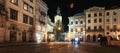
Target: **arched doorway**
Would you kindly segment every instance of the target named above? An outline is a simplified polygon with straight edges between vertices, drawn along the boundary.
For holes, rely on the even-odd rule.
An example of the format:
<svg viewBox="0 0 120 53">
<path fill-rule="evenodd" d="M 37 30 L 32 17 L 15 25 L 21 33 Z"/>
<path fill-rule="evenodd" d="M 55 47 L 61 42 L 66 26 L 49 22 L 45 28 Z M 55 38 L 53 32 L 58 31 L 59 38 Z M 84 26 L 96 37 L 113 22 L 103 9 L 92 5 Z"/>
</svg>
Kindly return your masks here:
<svg viewBox="0 0 120 53">
<path fill-rule="evenodd" d="M 17 25 L 13 24 L 11 24 L 10 29 L 10 42 L 15 42 L 17 39 L 17 32 L 18 28 L 17 30 Z"/>
<path fill-rule="evenodd" d="M 96 35 L 93 35 L 93 42 L 96 42 Z"/>
<path fill-rule="evenodd" d="M 103 37 L 100 33 L 98 36 L 98 42 L 100 42 L 100 38 Z"/>
<path fill-rule="evenodd" d="M 87 41 L 90 41 L 90 35 L 87 35 Z"/>
</svg>

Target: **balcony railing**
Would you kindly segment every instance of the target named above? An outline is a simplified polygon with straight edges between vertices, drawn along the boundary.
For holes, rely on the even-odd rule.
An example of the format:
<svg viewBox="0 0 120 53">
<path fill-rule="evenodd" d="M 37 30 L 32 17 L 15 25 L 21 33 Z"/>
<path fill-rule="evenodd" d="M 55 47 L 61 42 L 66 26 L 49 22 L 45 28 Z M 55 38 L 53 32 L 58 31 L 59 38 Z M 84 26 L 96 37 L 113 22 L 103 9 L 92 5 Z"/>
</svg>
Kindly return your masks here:
<svg viewBox="0 0 120 53">
<path fill-rule="evenodd" d="M 105 30 L 103 29 L 90 29 L 92 30 L 88 29 L 85 31 L 90 32 L 103 32 Z"/>
</svg>

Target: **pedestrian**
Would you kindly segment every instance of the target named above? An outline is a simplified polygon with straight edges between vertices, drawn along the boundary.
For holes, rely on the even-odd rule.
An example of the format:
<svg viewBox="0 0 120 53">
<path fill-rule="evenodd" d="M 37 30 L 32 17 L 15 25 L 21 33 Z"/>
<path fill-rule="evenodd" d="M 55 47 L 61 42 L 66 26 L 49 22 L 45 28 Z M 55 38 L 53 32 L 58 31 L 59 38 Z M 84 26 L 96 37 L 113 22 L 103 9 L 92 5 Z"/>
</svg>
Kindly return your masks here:
<svg viewBox="0 0 120 53">
<path fill-rule="evenodd" d="M 50 39 L 48 39 L 48 44 L 50 41 Z"/>
</svg>

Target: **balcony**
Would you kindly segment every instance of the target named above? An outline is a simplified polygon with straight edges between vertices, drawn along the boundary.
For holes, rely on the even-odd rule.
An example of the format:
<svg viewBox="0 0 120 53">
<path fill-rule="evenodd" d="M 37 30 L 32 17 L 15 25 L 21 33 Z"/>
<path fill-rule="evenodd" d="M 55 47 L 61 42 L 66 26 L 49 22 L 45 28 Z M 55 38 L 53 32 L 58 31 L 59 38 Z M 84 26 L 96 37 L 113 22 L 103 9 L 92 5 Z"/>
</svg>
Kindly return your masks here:
<svg viewBox="0 0 120 53">
<path fill-rule="evenodd" d="M 88 29 L 85 31 L 90 32 L 103 32 L 105 30 L 103 29 L 90 29 L 92 30 Z"/>
</svg>

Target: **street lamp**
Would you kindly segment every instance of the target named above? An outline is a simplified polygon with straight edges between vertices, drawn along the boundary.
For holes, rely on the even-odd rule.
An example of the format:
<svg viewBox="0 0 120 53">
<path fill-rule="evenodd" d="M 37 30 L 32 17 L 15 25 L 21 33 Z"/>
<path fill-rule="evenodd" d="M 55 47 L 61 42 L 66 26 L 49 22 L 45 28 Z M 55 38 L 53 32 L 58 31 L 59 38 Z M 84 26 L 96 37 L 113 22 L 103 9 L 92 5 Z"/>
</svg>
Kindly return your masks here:
<svg viewBox="0 0 120 53">
<path fill-rule="evenodd" d="M 60 25 L 58 28 L 59 32 L 61 29 Z"/>
</svg>

